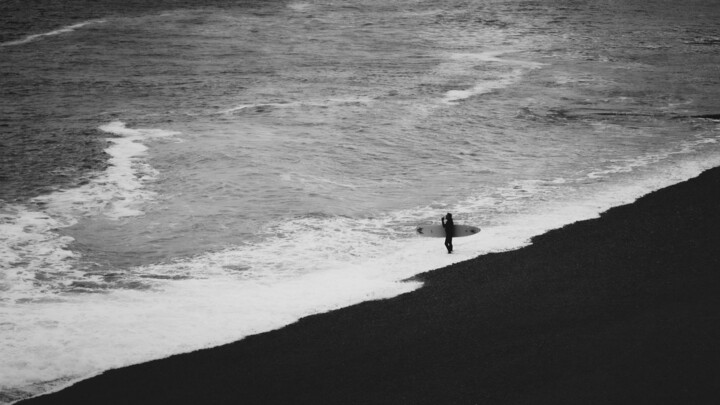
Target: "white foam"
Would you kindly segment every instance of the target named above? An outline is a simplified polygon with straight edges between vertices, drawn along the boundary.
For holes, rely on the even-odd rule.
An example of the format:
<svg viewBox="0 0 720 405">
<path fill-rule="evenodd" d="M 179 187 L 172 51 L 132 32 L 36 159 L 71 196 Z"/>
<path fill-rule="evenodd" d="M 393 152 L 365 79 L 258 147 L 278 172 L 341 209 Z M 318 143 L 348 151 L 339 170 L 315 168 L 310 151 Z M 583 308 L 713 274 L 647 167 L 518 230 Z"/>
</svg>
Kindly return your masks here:
<svg viewBox="0 0 720 405">
<path fill-rule="evenodd" d="M 35 41 L 44 37 L 53 36 L 71 32 L 82 27 L 93 24 L 97 24 L 107 22 L 104 20 L 91 20 L 84 22 L 63 27 L 59 29 L 44 33 L 30 35 L 20 40 L 11 41 L 2 43 L 0 43 L 0 46 L 14 46 L 26 44 Z"/>
<path fill-rule="evenodd" d="M 364 277 L 361 272 L 346 271 L 338 273 L 316 272 L 270 283 L 259 280 L 241 280 L 227 275 L 170 282 L 157 282 L 155 291 L 122 290 L 100 295 L 69 297 L 50 303 L 35 302 L 30 305 L 17 305 L 0 308 L 4 320 L 3 327 L 16 333 L 3 334 L 0 355 L 5 363 L 0 372 L 3 388 L 10 387 L 36 395 L 45 389 L 39 382 L 86 377 L 109 368 L 113 368 L 232 341 L 248 335 L 278 328 L 309 314 L 329 310 L 363 301 L 393 296 L 415 289 L 418 283 L 398 283 Z M 22 329 L 33 330 L 32 334 L 22 333 Z"/>
<path fill-rule="evenodd" d="M 593 218 L 609 208 L 632 201 L 649 192 L 694 177 L 702 171 L 720 165 L 720 155 L 713 152 L 667 163 L 682 151 L 692 152 L 715 143 L 712 137 L 679 145 L 674 153 L 661 154 L 665 159 L 643 158 L 654 170 L 642 171 L 635 165 L 630 172 L 618 172 L 612 182 L 596 182 L 594 188 L 586 187 L 587 178 L 514 181 L 494 191 L 497 196 L 479 195 L 441 209 L 452 211 L 458 221 L 479 225 L 484 229 L 477 236 L 455 239 L 455 254 L 445 255 L 441 239 L 412 237 L 414 226 L 425 221 L 437 222 L 438 205 L 388 213 L 380 218 L 354 218 L 313 215 L 267 225 L 263 241 L 232 246 L 225 250 L 171 262 L 130 269 L 124 277 L 129 281 L 141 281 L 149 290 L 111 290 L 103 294 L 84 295 L 37 293 L 31 301 L 4 302 L 0 307 L 0 358 L 7 359 L 0 369 L 1 390 L 16 389 L 33 395 L 109 369 L 236 340 L 248 335 L 282 327 L 302 317 L 372 299 L 388 298 L 418 288 L 420 284 L 400 282 L 416 274 L 490 252 L 511 250 L 526 245 L 533 236 L 579 220 Z M 74 260 L 70 251 L 64 259 L 60 250 L 53 256 L 53 249 L 64 248 L 63 240 L 41 240 L 57 224 L 37 213 L 7 212 L 2 220 L 17 221 L 10 229 L 8 236 L 27 232 L 27 226 L 37 226 L 36 235 L 22 236 L 49 244 L 47 264 L 39 260 L 37 266 L 55 267 L 64 260 Z M 126 128 L 121 122 L 103 129 L 139 142 L 151 132 Z M 507 209 L 507 215 L 500 214 L 489 226 L 477 215 L 498 203 Z M 145 153 L 134 145 L 127 145 L 118 165 L 132 167 L 132 160 Z M 23 260 L 16 250 L 1 253 L 11 263 Z M 562 198 L 543 198 L 564 191 Z M 525 198 L 533 198 L 533 204 L 526 204 Z"/>
<path fill-rule="evenodd" d="M 640 172 L 635 169 L 645 165 L 634 165 L 628 170 L 615 171 L 614 174 L 632 172 L 624 177 L 616 176 L 612 182 L 598 182 L 591 186 L 586 185 L 583 179 L 567 180 L 561 183 L 547 182 L 553 186 L 544 189 L 543 194 L 555 194 L 561 192 L 555 185 L 571 186 L 567 189 L 563 189 L 561 198 L 543 198 L 540 192 L 529 193 L 533 200 L 533 204 L 499 222 L 494 226 L 483 230 L 478 238 L 478 248 L 473 253 L 478 255 L 496 251 L 512 250 L 527 245 L 533 237 L 578 221 L 596 218 L 602 213 L 613 207 L 631 203 L 643 196 L 655 191 L 690 179 L 711 168 L 720 166 L 720 153 L 709 153 L 690 160 L 663 161 L 661 165 L 654 165 L 653 170 Z M 514 211 L 513 202 L 524 197 L 510 195 L 516 191 L 520 194 L 523 190 L 510 186 L 498 201 L 490 201 L 484 196 L 464 200 L 452 208 L 454 215 L 461 217 L 465 215 L 471 217 L 485 206 L 499 202 L 509 206 L 509 212 Z M 686 143 L 675 153 L 667 153 L 666 159 L 678 154 L 688 152 L 687 146 L 691 144 L 698 146 L 713 142 L 706 140 Z M 654 164 L 659 161 L 650 159 Z"/>
<path fill-rule="evenodd" d="M 469 256 L 421 255 L 389 224 L 399 217 L 381 220 L 323 217 L 308 217 L 275 224 L 267 230 L 273 235 L 259 244 L 237 246 L 222 252 L 210 253 L 190 259 L 138 268 L 127 272 L 128 281 L 141 280 L 152 288 L 143 291 L 113 290 L 103 294 L 81 295 L 45 295 L 43 299 L 11 303 L 0 307 L 4 327 L 14 333 L 0 334 L 0 356 L 7 361 L 0 370 L 1 391 L 10 387 L 34 395 L 54 387 L 58 381 L 71 381 L 93 375 L 103 370 L 233 341 L 248 335 L 274 329 L 291 323 L 306 315 L 330 310 L 363 301 L 392 297 L 417 288 L 420 283 L 399 281 L 418 272 L 446 265 Z M 435 241 L 420 240 L 421 250 L 434 251 Z"/>
<path fill-rule="evenodd" d="M 153 138 L 172 136 L 174 132 L 152 129 L 130 129 L 120 122 L 114 122 L 100 128 L 119 137 L 107 139 L 112 144 L 105 150 L 110 156 L 108 169 L 83 186 L 34 198 L 29 206 L 15 205 L 4 206 L 0 214 L 0 307 L 0 358 L 4 358 L 0 371 L 0 390 L 14 390 L 21 386 L 29 393 L 37 394 L 73 378 L 76 370 L 82 370 L 81 375 L 94 372 L 93 361 L 74 357 L 82 354 L 82 350 L 65 352 L 63 345 L 88 344 L 82 339 L 72 342 L 83 330 L 82 322 L 64 324 L 64 319 L 71 315 L 63 310 L 73 302 L 89 304 L 83 297 L 68 298 L 65 292 L 75 282 L 92 280 L 89 276 L 76 268 L 80 255 L 68 249 L 74 238 L 62 234 L 60 229 L 74 225 L 81 216 L 103 215 L 111 219 L 142 214 L 139 206 L 153 196 L 143 189 L 144 183 L 155 175 L 155 171 L 142 159 L 147 149 L 141 142 Z M 78 312 L 78 308 L 72 308 L 70 312 Z"/>
<path fill-rule="evenodd" d="M 143 213 L 138 207 L 152 198 L 153 194 L 143 189 L 144 184 L 155 175 L 155 171 L 141 159 L 148 148 L 141 141 L 153 138 L 173 136 L 175 132 L 153 129 L 129 129 L 121 122 L 114 122 L 100 128 L 121 137 L 108 139 L 112 144 L 105 151 L 111 156 L 108 168 L 87 184 L 73 189 L 59 191 L 35 198 L 29 206 L 13 205 L 5 206 L 0 213 L 0 266 L 3 270 L 0 280 L 0 289 L 3 293 L 0 302 L 30 299 L 35 299 L 35 292 L 61 291 L 75 280 L 87 280 L 84 274 L 72 268 L 79 256 L 67 248 L 75 239 L 61 234 L 60 229 L 75 225 L 80 217 L 102 215 L 110 219 L 139 215 Z"/>
<path fill-rule="evenodd" d="M 599 170 L 593 171 L 587 174 L 587 178 L 596 179 L 606 177 L 615 174 L 632 172 L 638 169 L 647 167 L 677 155 L 690 154 L 695 152 L 698 147 L 709 144 L 716 144 L 720 136 L 713 138 L 702 138 L 691 141 L 686 141 L 679 145 L 678 149 L 667 149 L 667 150 L 640 156 L 630 159 L 612 161 L 605 167 Z"/>
<path fill-rule="evenodd" d="M 720 165 L 720 156 L 714 155 L 705 160 L 683 162 L 655 175 L 580 196 L 576 200 L 550 202 L 534 211 L 510 216 L 497 225 L 485 226 L 478 236 L 455 239 L 456 253 L 446 256 L 440 238 L 407 238 L 419 216 L 436 214 L 437 208 L 400 211 L 381 219 L 357 219 L 341 217 L 307 217 L 278 223 L 268 229 L 273 236 L 258 244 L 242 245 L 184 260 L 138 268 L 129 273 L 128 278 L 142 279 L 151 285 L 151 290 L 115 290 L 105 294 L 75 296 L 67 295 L 55 296 L 51 303 L 39 300 L 0 307 L 3 322 L 1 327 L 14 333 L 1 334 L 0 355 L 6 362 L 0 373 L 4 386 L 35 394 L 67 382 L 93 375 L 103 370 L 229 342 L 249 335 L 282 327 L 307 315 L 342 307 L 366 300 L 392 297 L 418 288 L 420 284 L 399 282 L 404 278 L 489 252 L 515 249 L 527 244 L 530 237 L 575 221 L 597 217 L 600 212 L 616 205 L 629 202 L 650 191 L 691 178 L 708 168 Z M 486 196 L 450 207 L 460 221 L 470 219 L 488 200 Z M 519 182 L 508 186 L 507 193 L 539 186 L 539 182 Z M 177 280 L 141 278 L 149 275 L 182 278 Z"/>
<path fill-rule="evenodd" d="M 302 13 L 306 13 L 312 10 L 314 7 L 312 4 L 304 2 L 300 2 L 296 3 L 289 3 L 287 7 L 296 12 Z"/>
<path fill-rule="evenodd" d="M 62 219 L 53 218 L 42 212 L 29 210 L 24 207 L 13 205 L 4 207 L 0 217 L 0 272 L 0 303 L 16 299 L 33 296 L 36 290 L 56 287 L 60 276 L 65 277 L 73 273 L 72 264 L 77 255 L 66 247 L 74 239 L 59 234 L 56 229 L 73 224 Z"/>
<path fill-rule="evenodd" d="M 520 76 L 520 72 L 514 72 L 514 73 L 503 78 L 496 80 L 479 83 L 471 88 L 463 90 L 451 90 L 445 93 L 445 95 L 441 101 L 447 104 L 454 104 L 460 101 L 476 96 L 489 93 L 496 90 L 504 88 L 515 82 Z"/>
<path fill-rule="evenodd" d="M 117 121 L 100 127 L 103 131 L 120 136 L 107 139 L 112 144 L 105 151 L 110 155 L 109 166 L 103 173 L 84 186 L 57 192 L 35 198 L 33 201 L 44 205 L 46 211 L 52 215 L 70 218 L 92 215 L 103 215 L 112 219 L 118 219 L 124 217 L 142 215 L 143 211 L 138 207 L 154 197 L 154 193 L 144 189 L 144 184 L 158 174 L 143 158 L 148 148 L 141 142 L 155 138 L 162 138 L 177 135 L 177 132 L 154 129 L 131 129 L 126 127 L 124 123 Z"/>
<path fill-rule="evenodd" d="M 500 58 L 497 56 L 508 53 L 511 51 L 499 50 L 476 53 L 457 53 L 450 56 L 451 60 L 463 62 L 474 65 L 480 62 L 485 63 L 495 63 L 510 66 L 517 66 L 519 67 L 496 77 L 484 79 L 470 88 L 463 90 L 451 90 L 445 93 L 442 102 L 448 104 L 455 104 L 460 101 L 476 96 L 489 93 L 506 87 L 518 81 L 527 70 L 541 67 L 543 64 L 535 62 Z"/>
</svg>

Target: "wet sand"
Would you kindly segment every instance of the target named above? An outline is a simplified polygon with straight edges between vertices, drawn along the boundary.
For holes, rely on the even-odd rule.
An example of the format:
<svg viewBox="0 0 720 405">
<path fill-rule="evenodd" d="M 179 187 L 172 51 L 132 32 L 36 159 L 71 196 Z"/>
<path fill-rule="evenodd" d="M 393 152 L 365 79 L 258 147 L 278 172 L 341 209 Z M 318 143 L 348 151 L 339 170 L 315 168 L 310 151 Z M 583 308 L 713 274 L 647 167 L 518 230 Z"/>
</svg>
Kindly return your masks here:
<svg viewBox="0 0 720 405">
<path fill-rule="evenodd" d="M 696 404 L 715 403 L 720 395 L 720 167 L 697 178 L 651 194 L 630 205 L 614 208 L 597 219 L 576 223 L 535 238 L 532 245 L 516 251 L 488 255 L 417 276 L 426 283 L 422 289 L 392 299 L 365 303 L 304 319 L 282 329 L 250 337 L 231 344 L 107 372 L 56 393 L 21 402 L 27 404 L 552 404 L 564 403 L 581 404 Z"/>
</svg>

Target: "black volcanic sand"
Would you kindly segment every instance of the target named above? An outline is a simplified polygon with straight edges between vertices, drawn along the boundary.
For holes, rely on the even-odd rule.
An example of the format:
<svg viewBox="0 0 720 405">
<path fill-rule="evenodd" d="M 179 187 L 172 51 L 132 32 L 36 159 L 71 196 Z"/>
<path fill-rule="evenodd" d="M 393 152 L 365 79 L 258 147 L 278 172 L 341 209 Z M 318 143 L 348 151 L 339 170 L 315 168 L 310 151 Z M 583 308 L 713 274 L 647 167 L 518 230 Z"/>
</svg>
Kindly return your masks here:
<svg viewBox="0 0 720 405">
<path fill-rule="evenodd" d="M 576 223 L 535 238 L 531 246 L 515 251 L 484 256 L 418 276 L 426 283 L 422 289 L 388 300 L 369 302 L 311 317 L 279 330 L 249 337 L 236 343 L 107 372 L 54 394 L 29 400 L 27 404 L 459 404 L 668 404 L 707 404 L 720 402 L 720 169 L 713 169 L 690 181 L 651 194 L 630 205 L 612 209 L 597 219 Z"/>
</svg>

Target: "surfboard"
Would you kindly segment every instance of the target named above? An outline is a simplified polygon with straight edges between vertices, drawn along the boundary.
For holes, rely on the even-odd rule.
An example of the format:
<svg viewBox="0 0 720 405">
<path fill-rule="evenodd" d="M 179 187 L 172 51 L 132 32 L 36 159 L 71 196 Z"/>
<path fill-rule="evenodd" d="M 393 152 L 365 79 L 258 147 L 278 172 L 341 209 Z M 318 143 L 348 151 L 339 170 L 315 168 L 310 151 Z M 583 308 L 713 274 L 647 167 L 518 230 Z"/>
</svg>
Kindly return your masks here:
<svg viewBox="0 0 720 405">
<path fill-rule="evenodd" d="M 419 235 L 429 237 L 445 237 L 445 229 L 440 225 L 423 225 L 417 227 L 416 231 Z M 465 225 L 455 225 L 455 231 L 453 237 L 459 237 L 470 236 L 480 232 L 481 228 L 477 227 Z"/>
</svg>

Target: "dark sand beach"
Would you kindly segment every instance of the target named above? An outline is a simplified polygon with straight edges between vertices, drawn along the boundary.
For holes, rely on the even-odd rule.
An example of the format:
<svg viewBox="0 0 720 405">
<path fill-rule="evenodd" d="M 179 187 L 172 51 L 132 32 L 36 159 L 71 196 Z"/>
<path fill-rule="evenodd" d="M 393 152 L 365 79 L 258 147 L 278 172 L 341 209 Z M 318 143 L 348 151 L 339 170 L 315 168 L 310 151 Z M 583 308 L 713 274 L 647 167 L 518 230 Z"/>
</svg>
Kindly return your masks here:
<svg viewBox="0 0 720 405">
<path fill-rule="evenodd" d="M 720 400 L 720 173 L 717 167 L 689 181 L 653 193 L 629 205 L 611 209 L 598 219 L 576 223 L 535 238 L 532 245 L 516 251 L 488 255 L 418 276 L 426 285 L 419 290 L 392 299 L 365 303 L 304 319 L 283 329 L 249 337 L 236 343 L 107 372 L 56 393 L 21 402 L 25 404 L 556 404 L 711 404 Z"/>
</svg>

